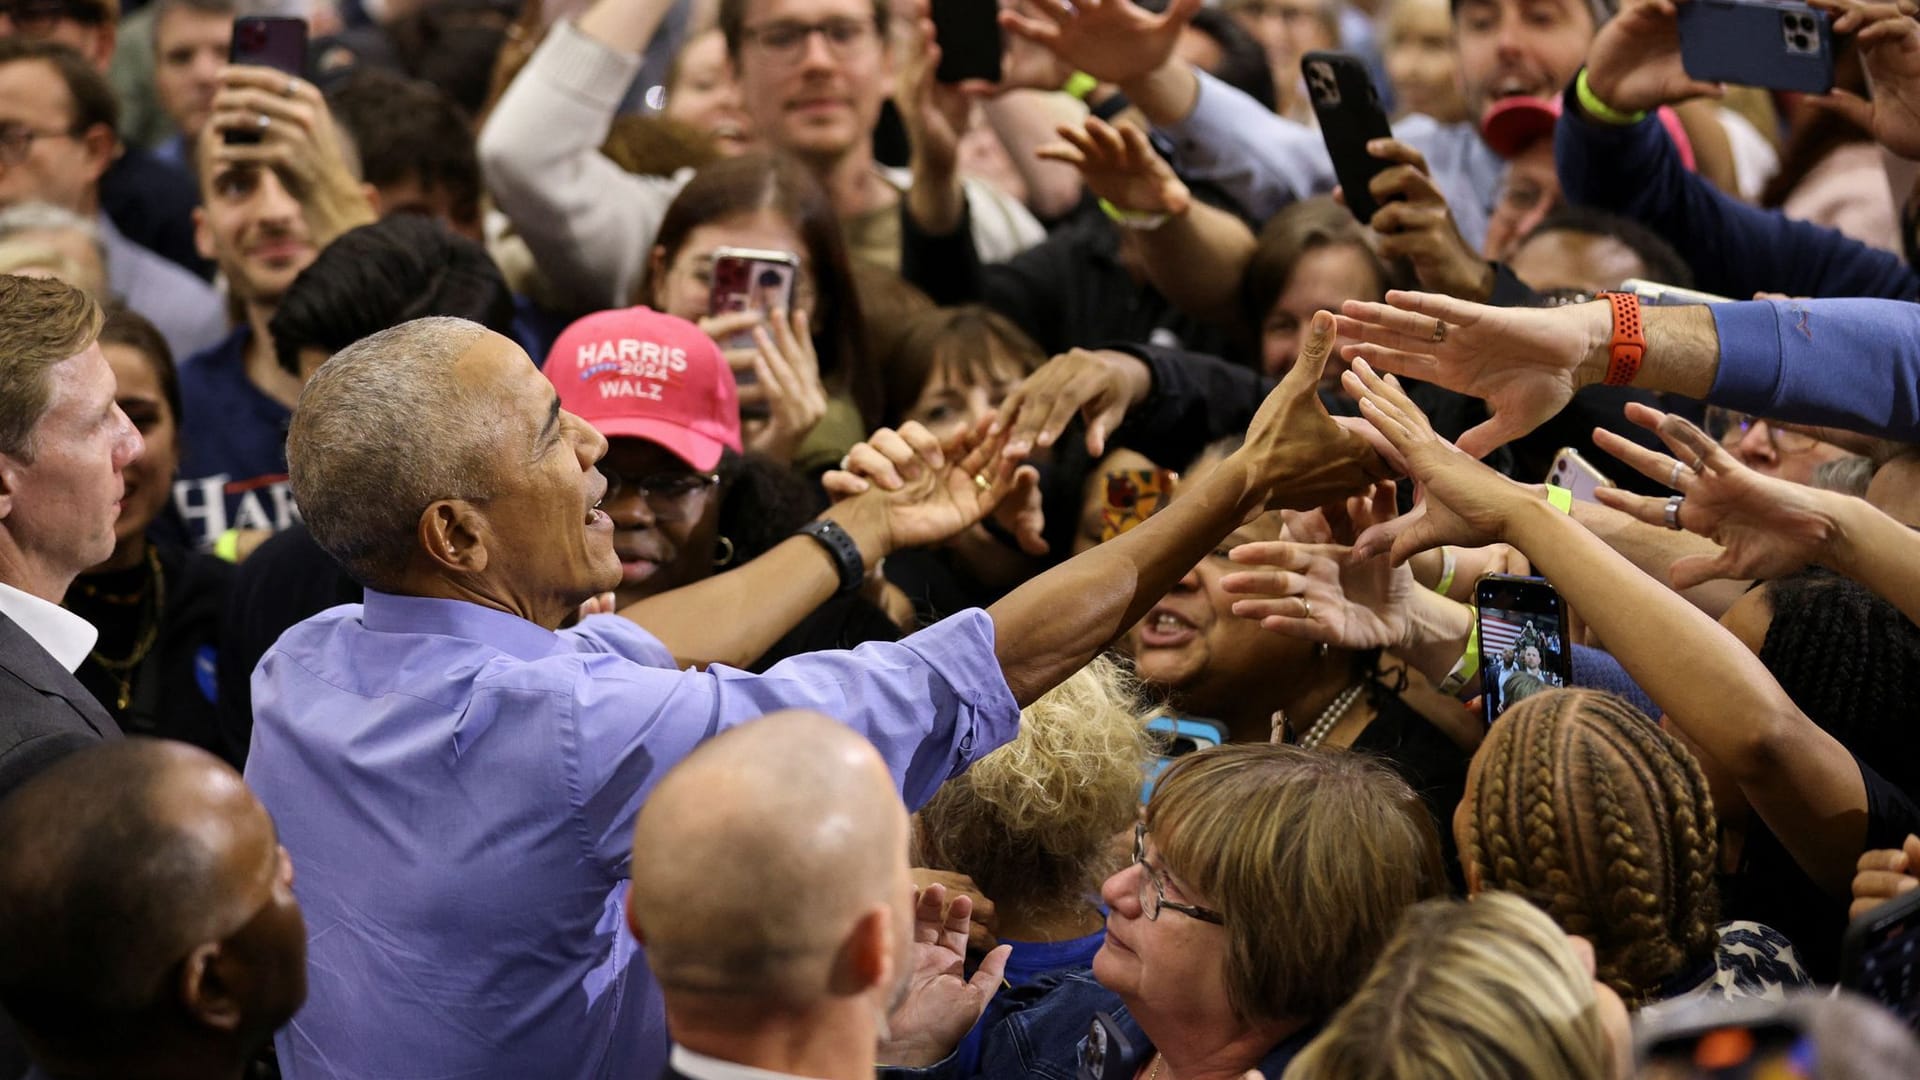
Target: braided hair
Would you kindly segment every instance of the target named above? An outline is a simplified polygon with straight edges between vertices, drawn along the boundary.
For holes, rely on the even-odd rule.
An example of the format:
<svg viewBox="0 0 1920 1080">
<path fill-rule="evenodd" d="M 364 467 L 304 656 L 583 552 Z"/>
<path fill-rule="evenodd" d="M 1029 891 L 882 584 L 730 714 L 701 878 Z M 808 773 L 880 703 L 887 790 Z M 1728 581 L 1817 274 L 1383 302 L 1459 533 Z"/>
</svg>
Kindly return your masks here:
<svg viewBox="0 0 1920 1080">
<path fill-rule="evenodd" d="M 1597 953 L 1597 976 L 1633 1005 L 1655 1000 L 1662 983 L 1709 960 L 1718 942 L 1717 825 L 1703 772 L 1687 749 L 1630 704 L 1613 695 L 1587 690 L 1550 690 L 1516 703 L 1489 732 L 1477 756 L 1478 787 L 1468 793 L 1462 861 L 1478 888 L 1516 892 L 1544 910 L 1569 933 L 1590 938 Z"/>
</svg>

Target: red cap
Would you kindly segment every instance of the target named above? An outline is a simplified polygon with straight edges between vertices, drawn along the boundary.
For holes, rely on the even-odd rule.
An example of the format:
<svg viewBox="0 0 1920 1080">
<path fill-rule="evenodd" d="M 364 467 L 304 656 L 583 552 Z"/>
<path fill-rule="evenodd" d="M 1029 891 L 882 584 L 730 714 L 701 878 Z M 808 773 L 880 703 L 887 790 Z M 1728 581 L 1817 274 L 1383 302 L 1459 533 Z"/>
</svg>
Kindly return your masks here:
<svg viewBox="0 0 1920 1080">
<path fill-rule="evenodd" d="M 559 335 L 542 370 L 557 389 L 562 407 L 586 420 L 604 436 L 642 438 L 663 446 L 701 472 L 715 468 L 725 447 L 741 452 L 738 394 L 733 375 L 717 344 L 693 323 L 640 306 L 599 312 L 576 321 Z"/>
<path fill-rule="evenodd" d="M 1542 138 L 1550 138 L 1561 112 L 1561 103 L 1559 97 L 1539 98 L 1527 96 L 1513 96 L 1498 100 L 1484 112 L 1481 123 L 1481 132 L 1488 145 L 1501 157 L 1508 160 L 1518 156 Z"/>
</svg>

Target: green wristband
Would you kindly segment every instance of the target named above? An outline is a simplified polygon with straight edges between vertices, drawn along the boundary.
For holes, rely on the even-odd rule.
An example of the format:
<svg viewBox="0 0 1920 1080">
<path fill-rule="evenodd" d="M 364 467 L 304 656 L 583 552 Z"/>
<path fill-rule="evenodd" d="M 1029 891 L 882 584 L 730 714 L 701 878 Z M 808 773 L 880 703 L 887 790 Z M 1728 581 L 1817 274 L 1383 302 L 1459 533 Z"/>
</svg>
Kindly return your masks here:
<svg viewBox="0 0 1920 1080">
<path fill-rule="evenodd" d="M 1638 123 L 1648 115 L 1644 110 L 1630 113 L 1620 111 L 1602 101 L 1590 87 L 1587 70 L 1583 67 L 1576 77 L 1575 88 L 1576 99 L 1583 109 L 1596 120 L 1609 125 L 1624 126 Z"/>
<path fill-rule="evenodd" d="M 1070 76 L 1062 87 L 1062 91 L 1068 95 L 1084 102 L 1089 95 L 1096 89 L 1099 83 L 1097 78 L 1085 72 L 1077 71 Z"/>
</svg>

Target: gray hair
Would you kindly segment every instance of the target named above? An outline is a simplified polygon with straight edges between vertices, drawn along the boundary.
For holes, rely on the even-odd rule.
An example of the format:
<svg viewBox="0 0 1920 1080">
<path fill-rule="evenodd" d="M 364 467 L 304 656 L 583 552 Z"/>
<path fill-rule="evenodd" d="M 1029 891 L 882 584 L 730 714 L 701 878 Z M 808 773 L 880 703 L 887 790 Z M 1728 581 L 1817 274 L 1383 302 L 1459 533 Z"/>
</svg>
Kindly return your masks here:
<svg viewBox="0 0 1920 1080">
<path fill-rule="evenodd" d="M 1875 469 L 1873 461 L 1866 456 L 1849 454 L 1823 463 L 1816 468 L 1810 480 L 1810 486 L 1843 494 L 1863 497 L 1872 479 Z"/>
<path fill-rule="evenodd" d="M 480 500 L 491 496 L 493 479 L 490 458 L 499 424 L 483 419 L 499 412 L 454 376 L 454 364 L 488 331 L 478 324 L 459 318 L 422 318 L 376 333 L 336 353 L 312 376 L 300 396 L 288 434 L 287 451 L 292 491 L 303 517 L 317 543 L 365 587 L 394 591 L 416 549 L 416 528 L 421 515 L 433 502 L 450 499 Z"/>
</svg>

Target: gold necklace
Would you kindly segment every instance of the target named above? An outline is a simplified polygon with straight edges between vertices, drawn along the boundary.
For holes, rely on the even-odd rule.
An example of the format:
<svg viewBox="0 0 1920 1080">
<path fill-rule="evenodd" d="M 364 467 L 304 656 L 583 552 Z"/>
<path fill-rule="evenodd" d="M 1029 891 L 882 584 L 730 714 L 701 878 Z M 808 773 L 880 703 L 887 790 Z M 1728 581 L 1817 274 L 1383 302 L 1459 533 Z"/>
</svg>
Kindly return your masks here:
<svg viewBox="0 0 1920 1080">
<path fill-rule="evenodd" d="M 1153 1061 L 1153 1067 L 1149 1075 L 1148 1080 L 1158 1080 L 1163 1062 L 1163 1056 L 1160 1052 L 1156 1051 Z"/>
<path fill-rule="evenodd" d="M 106 671 L 118 686 L 117 711 L 124 712 L 130 707 L 133 673 L 149 654 L 157 641 L 164 604 L 164 577 L 155 547 L 149 543 L 146 552 L 146 560 L 150 573 L 151 588 L 148 594 L 150 602 L 142 628 L 131 653 L 126 658 L 117 660 L 103 656 L 97 649 L 89 654 L 89 659 Z"/>
</svg>

